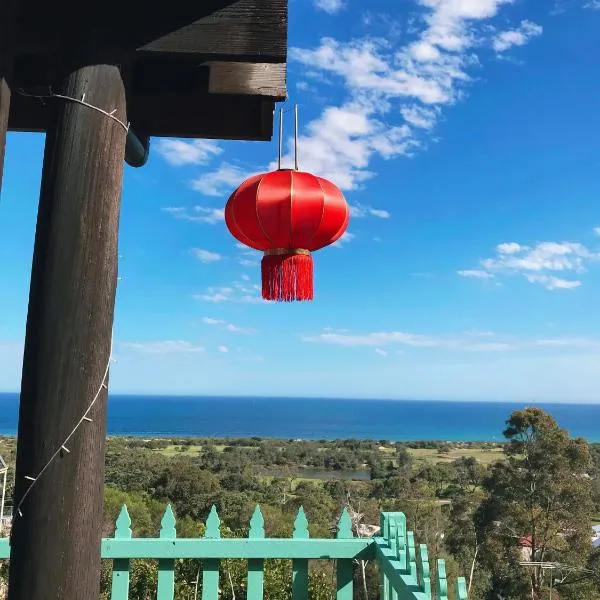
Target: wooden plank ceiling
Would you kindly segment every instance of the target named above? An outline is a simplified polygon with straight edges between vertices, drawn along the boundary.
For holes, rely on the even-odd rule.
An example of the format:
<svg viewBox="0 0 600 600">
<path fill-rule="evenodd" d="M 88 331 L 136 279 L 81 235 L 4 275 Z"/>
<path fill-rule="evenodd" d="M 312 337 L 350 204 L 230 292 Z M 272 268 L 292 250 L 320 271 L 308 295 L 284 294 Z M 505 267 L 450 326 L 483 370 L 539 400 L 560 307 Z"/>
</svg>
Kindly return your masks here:
<svg viewBox="0 0 600 600">
<path fill-rule="evenodd" d="M 105 0 L 100 3 L 76 3 L 72 0 L 31 0 L 20 3 L 12 84 L 13 92 L 8 129 L 20 131 L 46 131 L 49 114 L 48 104 L 25 94 L 43 95 L 54 89 L 66 62 L 77 52 L 88 51 L 95 57 L 104 54 L 121 57 L 127 87 L 128 117 L 137 133 L 147 136 L 199 137 L 225 139 L 267 140 L 272 138 L 274 104 L 286 97 L 287 23 L 287 0 L 174 0 L 158 3 L 145 0 Z"/>
</svg>

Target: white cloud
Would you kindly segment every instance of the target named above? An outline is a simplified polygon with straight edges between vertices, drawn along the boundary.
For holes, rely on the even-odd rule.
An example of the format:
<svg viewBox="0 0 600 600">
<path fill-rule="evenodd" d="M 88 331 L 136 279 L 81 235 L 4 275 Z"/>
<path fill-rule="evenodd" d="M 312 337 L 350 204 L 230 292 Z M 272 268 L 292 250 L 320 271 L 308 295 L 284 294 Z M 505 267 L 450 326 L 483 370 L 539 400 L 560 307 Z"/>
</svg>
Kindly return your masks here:
<svg viewBox="0 0 600 600">
<path fill-rule="evenodd" d="M 340 12 L 346 6 L 342 0 L 313 0 L 314 4 L 317 9 L 325 12 L 332 15 Z"/>
<path fill-rule="evenodd" d="M 522 249 L 521 245 L 512 241 L 511 243 L 502 243 L 497 246 L 497 251 L 501 254 L 514 254 L 520 252 Z"/>
<path fill-rule="evenodd" d="M 309 123 L 306 128 L 307 133 L 299 137 L 299 162 L 301 168 L 329 179 L 342 189 L 355 189 L 374 174 L 368 170 L 369 160 L 375 155 L 388 159 L 400 154 L 410 154 L 413 149 L 418 146 L 418 142 L 412 138 L 410 129 L 407 125 L 391 126 L 376 118 L 371 114 L 377 109 L 369 102 L 356 99 L 340 107 L 327 107 L 320 117 Z M 292 164 L 293 158 L 289 151 L 283 159 L 283 164 Z M 276 168 L 274 161 L 269 168 Z"/>
<path fill-rule="evenodd" d="M 581 243 L 573 242 L 541 242 L 533 246 L 522 245 L 515 242 L 499 244 L 496 248 L 496 256 L 480 261 L 480 269 L 458 271 L 459 275 L 469 277 L 490 278 L 502 275 L 520 275 L 525 277 L 529 282 L 540 285 L 550 290 L 567 289 L 573 289 L 579 287 L 582 283 L 577 279 L 568 279 L 564 277 L 558 277 L 555 273 L 568 274 L 582 274 L 587 272 L 587 268 L 590 263 L 600 259 L 600 253 L 591 251 Z"/>
<path fill-rule="evenodd" d="M 492 46 L 497 53 L 505 52 L 514 46 L 522 46 L 526 44 L 533 38 L 542 34 L 543 28 L 539 25 L 527 20 L 523 20 L 517 28 L 501 32 L 494 37 L 492 41 Z"/>
<path fill-rule="evenodd" d="M 460 270 L 457 272 L 460 276 L 473 278 L 486 279 L 493 278 L 493 275 L 485 271 L 481 270 L 474 269 L 472 270 Z"/>
<path fill-rule="evenodd" d="M 580 338 L 564 337 L 566 338 L 542 339 L 536 340 L 536 345 L 544 347 L 563 347 L 586 348 L 600 348 L 600 341 L 598 340 L 586 338 Z"/>
<path fill-rule="evenodd" d="M 333 180 L 341 189 L 356 189 L 375 174 L 369 168 L 373 157 L 388 159 L 402 155 L 411 157 L 416 150 L 424 146 L 423 135 L 433 128 L 441 116 L 441 108 L 464 98 L 465 85 L 471 81 L 469 69 L 480 65 L 474 50 L 490 46 L 492 28 L 485 28 L 485 21 L 495 17 L 502 6 L 514 0 L 417 0 L 425 10 L 420 20 L 416 38 L 403 46 L 397 45 L 395 36 L 384 39 L 367 37 L 346 42 L 324 37 L 317 48 L 290 48 L 289 58 L 306 66 L 304 75 L 323 85 L 329 79 L 341 78 L 348 95 L 340 105 L 327 107 L 318 118 L 308 124 L 299 141 L 301 167 Z M 285 158 L 287 164 L 291 159 L 291 143 Z M 526 26 L 524 36 L 533 32 Z"/>
<path fill-rule="evenodd" d="M 408 105 L 402 107 L 400 111 L 404 119 L 408 124 L 418 128 L 422 128 L 428 130 L 434 127 L 437 121 L 439 113 L 439 109 L 435 108 L 428 108 L 416 105 Z"/>
<path fill-rule="evenodd" d="M 532 283 L 537 283 L 549 290 L 564 289 L 573 289 L 579 287 L 582 283 L 578 280 L 568 280 L 549 275 L 524 274 L 527 280 Z"/>
<path fill-rule="evenodd" d="M 217 303 L 226 301 L 230 301 L 233 293 L 233 289 L 228 287 L 208 287 L 206 294 L 197 294 L 193 296 L 195 299 L 204 301 Z"/>
<path fill-rule="evenodd" d="M 237 249 L 241 251 L 241 256 L 238 256 L 237 261 L 241 266 L 255 268 L 260 266 L 260 261 L 261 253 L 241 243 L 237 242 L 235 245 Z M 243 279 L 248 275 L 243 275 L 242 278 Z"/>
<path fill-rule="evenodd" d="M 232 333 L 247 334 L 255 333 L 257 330 L 247 327 L 243 327 L 237 326 L 224 320 L 207 317 L 203 317 L 202 320 L 203 323 L 208 325 L 217 326 L 227 331 Z"/>
<path fill-rule="evenodd" d="M 379 209 L 370 208 L 369 212 L 372 215 L 379 218 L 387 219 L 391 216 L 389 212 L 385 210 Z"/>
<path fill-rule="evenodd" d="M 201 139 L 191 140 L 191 141 L 167 138 L 157 140 L 153 147 L 168 163 L 174 166 L 192 165 L 203 165 L 207 164 L 216 156 L 223 152 L 218 143 L 212 140 Z"/>
<path fill-rule="evenodd" d="M 348 242 L 352 241 L 355 237 L 355 235 L 347 231 L 336 241 L 331 245 L 338 248 L 344 247 Z"/>
<path fill-rule="evenodd" d="M 234 281 L 231 286 L 209 287 L 204 294 L 197 294 L 193 296 L 196 300 L 215 303 L 227 302 L 248 304 L 249 303 L 265 303 L 260 294 L 261 290 L 260 286 L 256 284 L 251 284 L 245 281 L 243 282 Z"/>
<path fill-rule="evenodd" d="M 593 10 L 600 10 L 600 0 L 591 0 L 585 4 L 584 7 L 585 8 Z"/>
<path fill-rule="evenodd" d="M 217 319 L 210 318 L 208 317 L 203 317 L 202 320 L 203 323 L 211 325 L 221 325 L 226 323 L 225 321 Z"/>
<path fill-rule="evenodd" d="M 483 338 L 487 338 L 494 337 L 494 333 L 490 331 L 483 331 L 476 330 L 472 331 L 468 331 L 463 334 L 470 337 Z"/>
<path fill-rule="evenodd" d="M 316 92 L 316 88 L 307 82 L 308 81 L 301 80 L 297 82 L 296 83 L 296 87 L 299 91 L 306 92 Z"/>
<path fill-rule="evenodd" d="M 228 347 L 223 345 L 222 345 L 218 347 L 218 351 L 222 353 L 228 353 L 229 351 Z"/>
<path fill-rule="evenodd" d="M 377 348 L 389 345 L 398 345 L 419 348 L 447 348 L 465 350 L 490 351 L 498 352 L 512 349 L 514 345 L 504 342 L 482 342 L 474 341 L 470 336 L 454 337 L 447 337 L 399 332 L 378 332 L 362 334 L 350 334 L 338 332 L 326 332 L 316 335 L 303 337 L 301 341 L 310 342 L 318 342 L 353 347 L 363 346 Z"/>
<path fill-rule="evenodd" d="M 260 261 L 256 259 L 240 258 L 238 261 L 241 266 L 248 267 L 257 267 L 260 265 Z"/>
<path fill-rule="evenodd" d="M 600 227 L 595 227 L 593 230 L 594 234 L 600 236 Z"/>
<path fill-rule="evenodd" d="M 534 247 L 522 246 L 516 243 L 506 244 L 500 244 L 497 248 L 498 256 L 494 258 L 483 260 L 481 265 L 490 270 L 503 271 L 507 270 L 524 271 L 541 271 L 545 270 L 585 272 L 585 262 L 597 257 L 580 243 L 566 242 L 541 242 Z M 506 252 L 506 248 L 511 248 L 510 252 Z"/>
<path fill-rule="evenodd" d="M 551 339 L 530 339 L 502 336 L 498 336 L 490 332 L 467 332 L 449 336 L 441 335 L 421 334 L 397 331 L 393 332 L 375 332 L 358 334 L 339 331 L 324 330 L 321 334 L 303 336 L 301 341 L 313 343 L 321 343 L 349 347 L 364 347 L 371 348 L 379 354 L 385 347 L 394 346 L 423 349 L 438 349 L 456 351 L 501 353 L 534 348 L 562 348 L 567 349 L 600 348 L 600 339 L 570 337 Z"/>
<path fill-rule="evenodd" d="M 388 353 L 384 350 L 379 348 L 375 348 L 375 352 L 381 356 L 386 357 L 388 356 Z"/>
<path fill-rule="evenodd" d="M 177 219 L 178 219 L 201 223 L 215 224 L 224 220 L 224 209 L 220 208 L 212 208 L 200 206 L 194 206 L 193 208 L 177 207 L 166 207 L 161 209 Z"/>
<path fill-rule="evenodd" d="M 235 165 L 224 162 L 220 166 L 216 171 L 204 173 L 190 183 L 192 188 L 206 196 L 215 196 L 213 197 L 228 195 L 234 191 L 244 180 L 252 174 Z"/>
<path fill-rule="evenodd" d="M 206 350 L 201 346 L 192 344 L 191 342 L 182 340 L 166 340 L 162 341 L 128 342 L 124 342 L 120 344 L 124 348 L 143 353 L 150 354 L 190 354 L 203 352 Z"/>
<path fill-rule="evenodd" d="M 223 256 L 217 253 L 210 251 L 198 248 L 193 248 L 192 252 L 199 261 L 203 263 L 209 263 L 219 261 L 223 259 Z"/>
<path fill-rule="evenodd" d="M 357 203 L 350 206 L 350 213 L 351 217 L 356 218 L 363 218 L 369 216 L 373 216 L 379 218 L 386 219 L 390 218 L 390 214 L 387 210 L 379 209 L 374 208 L 370 206 L 365 206 Z"/>
</svg>

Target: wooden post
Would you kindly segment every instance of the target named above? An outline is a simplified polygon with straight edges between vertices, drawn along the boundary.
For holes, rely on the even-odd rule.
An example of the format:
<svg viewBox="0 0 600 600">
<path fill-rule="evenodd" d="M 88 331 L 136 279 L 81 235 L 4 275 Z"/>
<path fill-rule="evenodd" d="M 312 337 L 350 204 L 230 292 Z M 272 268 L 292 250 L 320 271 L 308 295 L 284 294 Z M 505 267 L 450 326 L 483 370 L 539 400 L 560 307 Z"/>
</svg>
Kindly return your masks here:
<svg viewBox="0 0 600 600">
<path fill-rule="evenodd" d="M 99 593 L 107 388 L 100 389 L 109 359 L 117 274 L 117 243 L 126 131 L 109 116 L 70 100 L 53 99 L 54 112 L 46 140 L 28 312 L 19 417 L 15 501 L 16 507 L 37 475 L 84 414 L 99 389 L 100 395 L 90 414 L 92 421 L 84 421 L 67 445 L 36 482 L 21 507 L 22 516 L 14 512 L 8 598 L 14 600 L 98 600 Z M 125 92 L 119 68 L 104 61 L 88 61 L 69 70 L 54 92 L 90 103 L 126 122 Z"/>
<path fill-rule="evenodd" d="M 10 104 L 11 92 L 8 81 L 11 74 L 13 57 L 12 56 L 12 41 L 14 33 L 14 17 L 13 19 L 14 3 L 12 0 L 1 0 L 0 3 L 0 189 L 1 191 L 5 150 L 6 136 L 8 123 Z"/>
<path fill-rule="evenodd" d="M 0 188 L 1 190 L 5 150 L 6 137 L 10 104 L 10 98 L 11 92 L 6 77 L 8 68 L 7 61 L 0 58 Z"/>
</svg>

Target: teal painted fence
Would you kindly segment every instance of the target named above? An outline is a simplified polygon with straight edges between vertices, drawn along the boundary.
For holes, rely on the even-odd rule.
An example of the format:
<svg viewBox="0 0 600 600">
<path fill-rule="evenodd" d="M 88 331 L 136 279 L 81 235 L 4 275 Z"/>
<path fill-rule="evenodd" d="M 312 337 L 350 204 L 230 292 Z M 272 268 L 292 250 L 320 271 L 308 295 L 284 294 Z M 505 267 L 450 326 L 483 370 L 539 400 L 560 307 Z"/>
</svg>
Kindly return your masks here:
<svg viewBox="0 0 600 600">
<path fill-rule="evenodd" d="M 346 510 L 342 511 L 335 539 L 310 539 L 308 521 L 303 509 L 299 508 L 292 539 L 266 538 L 263 517 L 258 506 L 251 519 L 248 538 L 221 538 L 220 520 L 214 506 L 207 519 L 204 538 L 177 538 L 175 517 L 169 505 L 162 518 L 159 538 L 133 538 L 128 508 L 124 505 L 116 522 L 114 537 L 102 539 L 101 554 L 102 558 L 113 562 L 111 600 L 128 600 L 130 561 L 136 559 L 158 560 L 157 600 L 173 600 L 175 585 L 175 559 L 201 559 L 203 564 L 201 600 L 218 600 L 220 559 L 242 559 L 248 561 L 247 600 L 263 600 L 264 564 L 265 559 L 287 559 L 292 561 L 292 600 L 308 600 L 308 582 L 309 560 L 336 560 L 337 584 L 336 600 L 353 600 L 354 563 L 359 560 L 376 560 L 381 574 L 380 600 L 450 600 L 444 560 L 437 560 L 435 587 L 436 595 L 432 594 L 431 570 L 426 545 L 416 546 L 413 532 L 407 531 L 405 514 L 399 513 L 382 513 L 380 536 L 372 538 L 358 538 L 353 535 L 351 520 Z M 457 578 L 454 596 L 455 600 L 468 600 L 464 578 Z M 0 559 L 8 559 L 10 554 L 9 539 L 0 539 Z"/>
</svg>

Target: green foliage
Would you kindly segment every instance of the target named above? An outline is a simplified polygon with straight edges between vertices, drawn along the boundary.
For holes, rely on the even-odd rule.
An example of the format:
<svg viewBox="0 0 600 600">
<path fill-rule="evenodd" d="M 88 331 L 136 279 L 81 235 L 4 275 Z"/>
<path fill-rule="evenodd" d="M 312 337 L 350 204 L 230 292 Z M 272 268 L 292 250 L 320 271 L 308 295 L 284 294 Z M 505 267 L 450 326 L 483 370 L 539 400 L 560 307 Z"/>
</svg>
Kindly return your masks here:
<svg viewBox="0 0 600 600">
<path fill-rule="evenodd" d="M 361 516 L 361 524 L 378 525 L 380 510 L 403 511 L 419 542 L 427 543 L 434 571 L 434 558 L 451 555 L 446 567 L 450 579 L 460 573 L 471 581 L 469 600 L 519 600 L 531 598 L 532 584 L 538 597 L 549 598 L 549 575 L 520 566 L 519 538 L 533 536 L 536 559 L 561 562 L 572 567 L 554 582 L 554 600 L 600 600 L 600 552 L 591 552 L 589 527 L 593 516 L 600 520 L 600 446 L 569 438 L 544 411 L 529 408 L 512 414 L 505 429 L 506 444 L 426 441 L 403 443 L 358 440 L 314 441 L 243 439 L 165 439 L 109 438 L 108 443 L 103 535 L 113 535 L 115 520 L 123 503 L 128 505 L 134 536 L 157 536 L 166 502 L 171 503 L 177 516 L 177 537 L 203 536 L 205 520 L 214 503 L 222 520 L 222 536 L 247 537 L 250 517 L 257 503 L 261 505 L 267 537 L 291 537 L 298 507 L 305 508 L 311 537 L 332 537 L 342 507 L 349 503 Z M 247 563 L 239 560 L 223 560 L 220 578 L 220 600 L 246 599 Z M 291 561 L 267 560 L 264 575 L 265 599 L 282 600 L 291 596 Z M 147 600 L 156 598 L 157 569 L 156 561 L 132 561 L 130 600 Z M 202 590 L 202 560 L 177 560 L 176 565 L 176 600 L 189 600 Z M 335 564 L 324 561 L 311 561 L 309 573 L 310 597 L 319 600 L 335 598 Z M 364 564 L 367 593 L 363 591 L 362 564 L 354 565 L 355 600 L 379 599 L 379 575 L 376 562 Z M 2 438 L 2 453 L 13 466 L 15 445 L 13 438 Z M 110 564 L 105 563 L 102 572 L 102 600 L 106 600 L 111 580 Z"/>
<path fill-rule="evenodd" d="M 487 496 L 477 511 L 478 536 L 482 541 L 481 561 L 492 572 L 492 587 L 489 598 L 493 598 L 500 594 L 507 598 L 522 598 L 533 589 L 535 595 L 540 596 L 547 586 L 541 567 L 519 568 L 519 561 L 529 559 L 518 554 L 520 541 L 527 539 L 533 561 L 552 561 L 575 566 L 585 564 L 590 554 L 590 517 L 593 507 L 590 481 L 591 459 L 587 443 L 580 439 L 571 439 L 566 431 L 560 429 L 552 417 L 537 407 L 512 413 L 504 433 L 509 442 L 505 450 L 508 460 L 494 466 L 484 485 Z"/>
<path fill-rule="evenodd" d="M 164 509 L 164 503 L 150 499 L 137 492 L 125 492 L 118 490 L 112 486 L 106 486 L 104 498 L 103 536 L 108 537 L 112 536 L 114 532 L 115 522 L 123 504 L 127 505 L 132 522 L 132 529 L 134 537 L 156 537 L 159 532 L 161 519 Z"/>
</svg>

